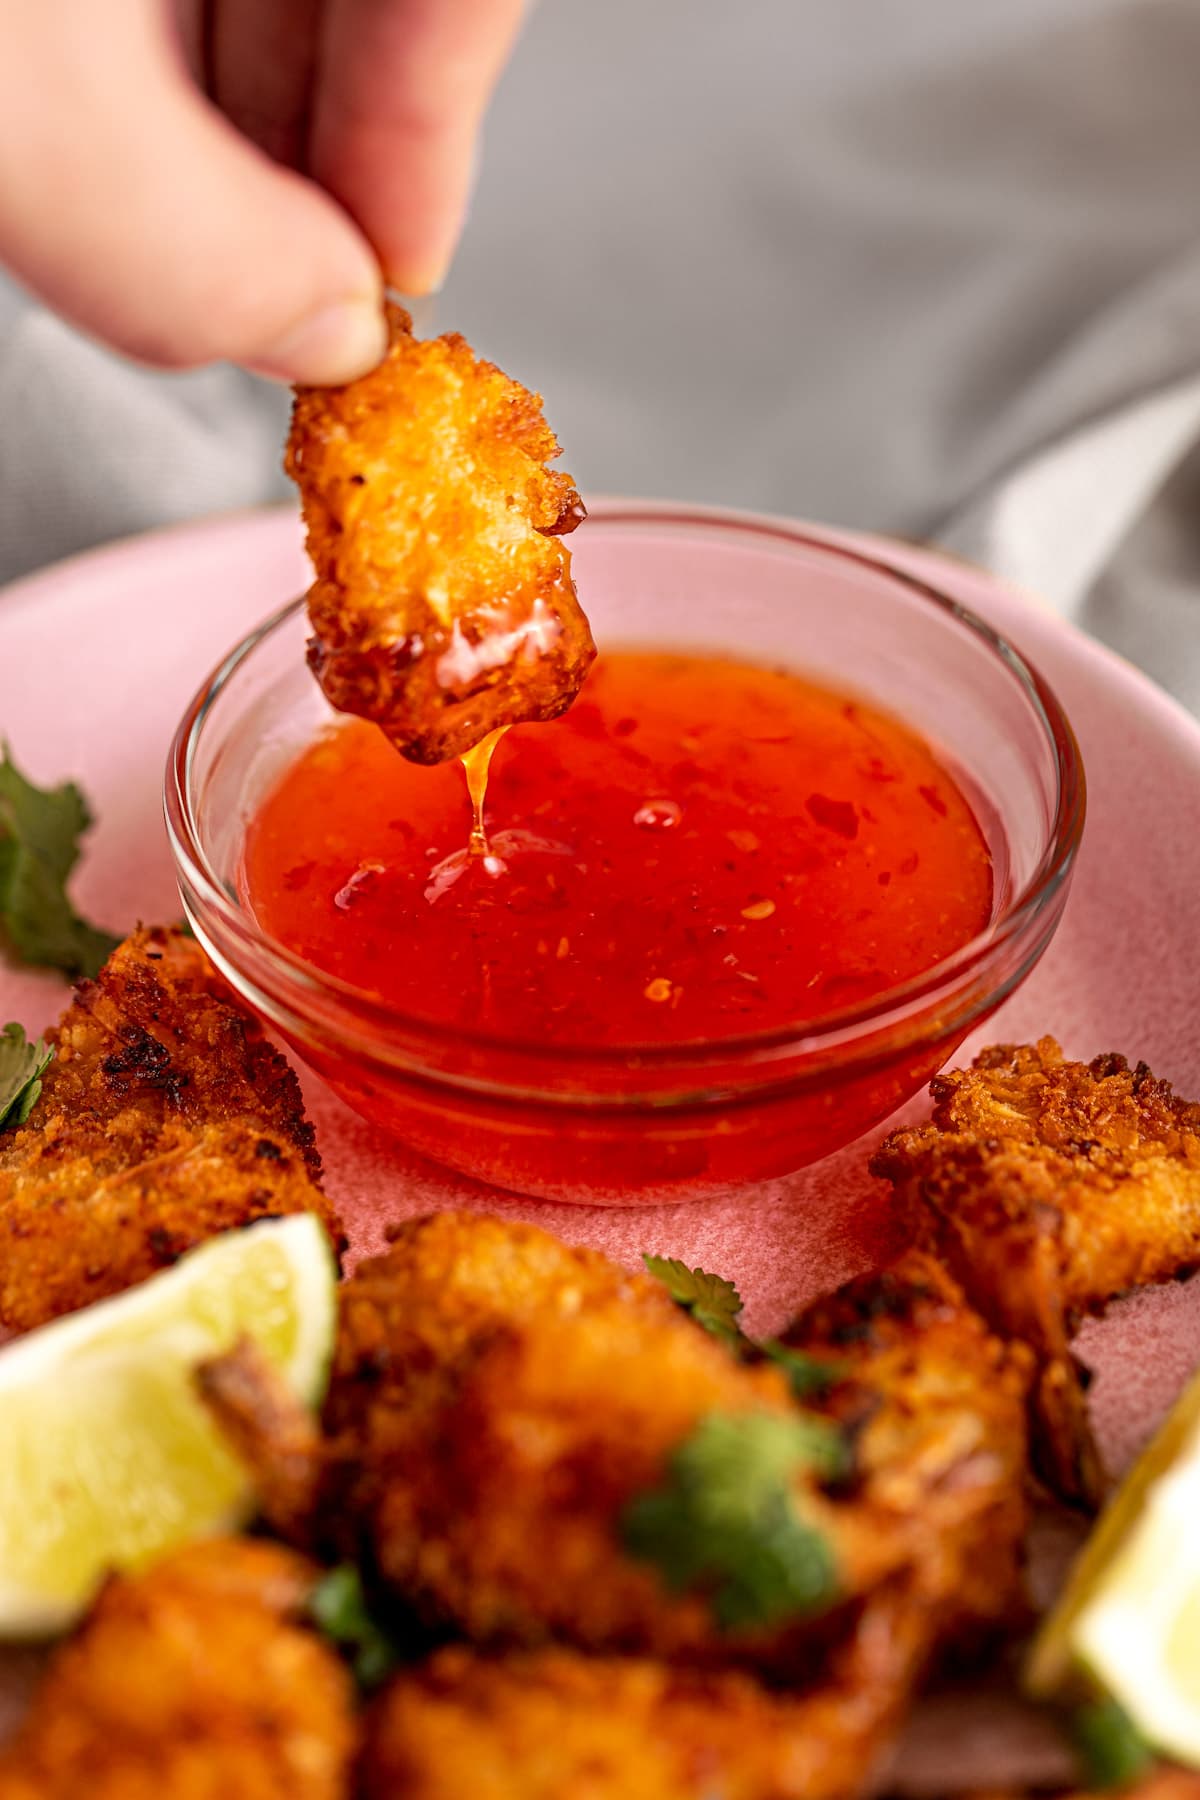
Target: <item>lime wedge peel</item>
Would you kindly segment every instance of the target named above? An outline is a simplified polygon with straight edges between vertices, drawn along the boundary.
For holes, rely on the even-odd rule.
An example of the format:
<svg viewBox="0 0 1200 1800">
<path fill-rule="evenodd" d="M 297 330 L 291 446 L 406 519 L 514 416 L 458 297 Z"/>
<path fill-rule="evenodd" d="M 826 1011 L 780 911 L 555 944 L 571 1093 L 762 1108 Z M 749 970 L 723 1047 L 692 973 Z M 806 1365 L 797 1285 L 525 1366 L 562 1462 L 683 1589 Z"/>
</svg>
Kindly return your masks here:
<svg viewBox="0 0 1200 1800">
<path fill-rule="evenodd" d="M 1200 1376 L 1195 1375 L 1155 1437 L 1121 1483 L 1076 1562 L 1063 1593 L 1035 1639 L 1026 1673 L 1026 1687 L 1038 1698 L 1052 1698 L 1097 1685 L 1120 1703 L 1148 1741 L 1163 1753 L 1189 1765 L 1200 1766 Z"/>
<path fill-rule="evenodd" d="M 299 1214 L 223 1234 L 184 1256 L 173 1268 L 124 1293 L 47 1325 L 0 1350 L 0 1638 L 41 1637 L 65 1628 L 78 1616 L 110 1569 L 137 1569 L 176 1544 L 243 1526 L 253 1511 L 253 1490 L 194 1392 L 194 1366 L 248 1336 L 262 1348 L 306 1405 L 319 1405 L 327 1383 L 336 1322 L 336 1263 L 324 1229 L 315 1215 Z"/>
</svg>

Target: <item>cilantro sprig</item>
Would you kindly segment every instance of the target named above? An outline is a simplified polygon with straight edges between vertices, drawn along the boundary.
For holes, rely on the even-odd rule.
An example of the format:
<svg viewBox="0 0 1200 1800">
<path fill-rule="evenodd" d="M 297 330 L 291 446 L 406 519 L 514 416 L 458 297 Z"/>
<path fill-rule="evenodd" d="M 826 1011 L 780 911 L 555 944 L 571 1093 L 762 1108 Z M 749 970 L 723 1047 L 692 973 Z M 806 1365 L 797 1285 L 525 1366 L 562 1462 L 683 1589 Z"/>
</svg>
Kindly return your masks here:
<svg viewBox="0 0 1200 1800">
<path fill-rule="evenodd" d="M 834 1427 L 815 1417 L 717 1413 L 708 1414 L 671 1456 L 664 1485 L 634 1497 L 623 1510 L 620 1535 L 633 1556 L 653 1563 L 672 1592 L 697 1591 L 707 1596 L 715 1622 L 723 1630 L 772 1625 L 825 1610 L 838 1595 L 838 1576 L 833 1550 L 824 1534 L 801 1516 L 795 1497 L 796 1476 L 806 1469 L 830 1479 L 844 1468 L 844 1441 Z"/>
<path fill-rule="evenodd" d="M 731 1344 L 740 1344 L 744 1337 L 737 1321 L 744 1304 L 734 1283 L 718 1275 L 713 1275 L 698 1267 L 690 1269 L 681 1259 L 647 1254 L 642 1257 L 647 1271 L 664 1285 L 673 1300 L 711 1334 Z"/>
<path fill-rule="evenodd" d="M 74 911 L 65 889 L 79 855 L 79 841 L 92 819 L 80 788 L 69 782 L 52 789 L 39 789 L 19 770 L 6 743 L 0 742 L 0 936 L 18 959 L 30 965 L 58 968 L 73 977 L 95 975 L 120 940 L 88 924 Z"/>
<path fill-rule="evenodd" d="M 778 1364 L 786 1376 L 796 1400 L 808 1400 L 822 1395 L 840 1379 L 841 1371 L 837 1365 L 792 1348 L 772 1338 L 757 1343 L 743 1332 L 738 1319 L 744 1304 L 735 1283 L 698 1267 L 690 1268 L 681 1259 L 645 1254 L 642 1259 L 648 1272 L 665 1286 L 672 1299 L 707 1331 L 744 1358 L 760 1355 Z"/>
<path fill-rule="evenodd" d="M 622 1512 L 621 1535 L 629 1553 L 655 1564 L 670 1590 L 703 1592 L 720 1629 L 765 1625 L 823 1610 L 837 1597 L 838 1579 L 834 1552 L 823 1532 L 802 1515 L 798 1503 L 801 1473 L 827 1483 L 849 1474 L 850 1454 L 846 1437 L 836 1424 L 810 1414 L 715 1414 L 709 1414 L 671 1456 L 663 1485 L 634 1497 Z M 676 1304 L 740 1359 L 776 1361 L 787 1377 L 795 1398 L 805 1402 L 827 1391 L 840 1377 L 840 1368 L 772 1339 L 756 1344 L 741 1328 L 742 1299 L 734 1282 L 672 1257 L 644 1255 L 646 1271 L 662 1283 Z"/>
<path fill-rule="evenodd" d="M 801 1401 L 818 1398 L 823 1395 L 841 1379 L 842 1370 L 840 1365 L 788 1346 L 777 1339 L 766 1339 L 756 1346 L 764 1356 L 778 1365 L 787 1378 L 794 1398 Z"/>
<path fill-rule="evenodd" d="M 315 1625 L 343 1652 L 350 1664 L 360 1688 L 368 1691 L 381 1684 L 401 1660 L 396 1647 L 369 1611 L 358 1568 L 348 1563 L 334 1568 L 319 1581 L 309 1597 L 308 1612 Z"/>
<path fill-rule="evenodd" d="M 43 1075 L 54 1055 L 53 1048 L 39 1041 L 30 1043 L 21 1024 L 10 1022 L 0 1032 L 0 1131 L 18 1128 L 26 1122 L 41 1093 Z"/>
</svg>

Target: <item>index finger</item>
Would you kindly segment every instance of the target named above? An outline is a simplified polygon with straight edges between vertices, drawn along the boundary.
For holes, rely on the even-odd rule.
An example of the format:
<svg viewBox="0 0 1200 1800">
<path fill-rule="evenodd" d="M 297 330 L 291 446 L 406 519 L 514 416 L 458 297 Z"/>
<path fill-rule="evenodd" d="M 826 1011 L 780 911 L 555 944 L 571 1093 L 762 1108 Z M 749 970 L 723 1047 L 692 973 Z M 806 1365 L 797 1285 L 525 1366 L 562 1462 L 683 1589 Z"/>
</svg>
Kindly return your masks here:
<svg viewBox="0 0 1200 1800">
<path fill-rule="evenodd" d="M 525 0 L 330 0 L 321 43 L 310 156 L 310 172 L 350 213 L 373 246 L 392 285 L 408 294 L 426 293 L 440 285 L 459 235 L 473 176 L 476 139 L 485 109 L 523 16 Z"/>
</svg>

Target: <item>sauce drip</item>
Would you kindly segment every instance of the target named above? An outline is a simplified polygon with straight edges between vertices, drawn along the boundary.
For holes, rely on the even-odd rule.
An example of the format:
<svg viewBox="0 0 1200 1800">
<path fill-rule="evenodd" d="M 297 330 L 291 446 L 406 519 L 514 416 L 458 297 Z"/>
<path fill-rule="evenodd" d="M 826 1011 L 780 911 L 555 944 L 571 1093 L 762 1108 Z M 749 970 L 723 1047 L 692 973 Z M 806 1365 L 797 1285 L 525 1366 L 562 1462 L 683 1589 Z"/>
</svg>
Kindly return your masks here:
<svg viewBox="0 0 1200 1800">
<path fill-rule="evenodd" d="M 551 728 L 521 725 L 484 741 L 466 758 L 471 846 L 462 784 L 455 767 L 419 768 L 398 757 L 379 731 L 358 719 L 338 722 L 286 771 L 248 827 L 242 876 L 247 901 L 263 927 L 308 961 L 417 1018 L 542 1042 L 591 1045 L 702 1041 L 815 1021 L 922 973 L 980 932 L 992 913 L 992 868 L 985 840 L 969 804 L 930 746 L 897 721 L 858 701 L 795 676 L 715 658 L 627 651 L 601 658 L 574 708 Z M 489 834 L 484 831 L 482 796 L 493 757 Z"/>
<path fill-rule="evenodd" d="M 459 758 L 464 770 L 472 814 L 469 844 L 469 850 L 473 854 L 485 857 L 490 854 L 484 812 L 491 761 L 497 746 L 509 728 L 502 726 L 487 736 Z"/>
</svg>

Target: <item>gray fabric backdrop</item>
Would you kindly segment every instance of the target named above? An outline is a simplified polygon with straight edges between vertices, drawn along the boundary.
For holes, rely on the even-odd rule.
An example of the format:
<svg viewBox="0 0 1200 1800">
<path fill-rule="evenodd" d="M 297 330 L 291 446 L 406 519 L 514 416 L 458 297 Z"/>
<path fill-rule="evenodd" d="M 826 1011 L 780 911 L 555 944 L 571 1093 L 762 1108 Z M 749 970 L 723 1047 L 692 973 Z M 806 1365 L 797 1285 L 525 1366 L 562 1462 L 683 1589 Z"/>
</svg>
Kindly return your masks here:
<svg viewBox="0 0 1200 1800">
<path fill-rule="evenodd" d="M 542 0 L 497 98 L 467 238 L 436 317 L 543 391 L 574 475 L 593 490 L 709 500 L 936 538 L 1035 588 L 1200 708 L 1200 456 L 1200 169 L 1200 7 L 1190 0 L 652 0 Z M 131 369 L 76 337 L 10 286 L 0 286 L 0 577 L 8 578 L 74 549 L 167 520 L 276 497 L 285 398 L 228 368 L 169 378 Z"/>
</svg>

